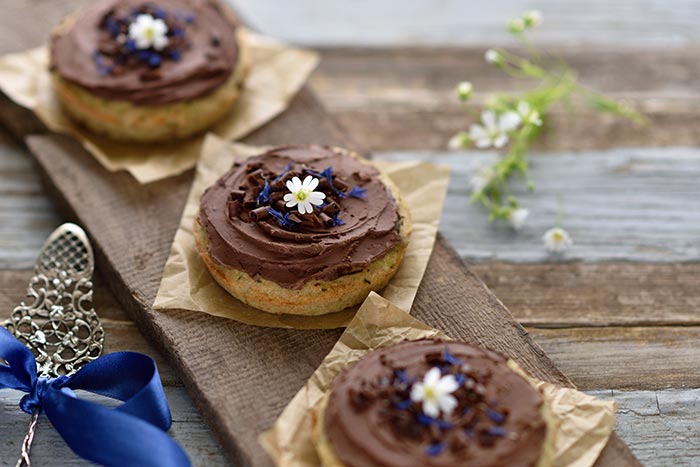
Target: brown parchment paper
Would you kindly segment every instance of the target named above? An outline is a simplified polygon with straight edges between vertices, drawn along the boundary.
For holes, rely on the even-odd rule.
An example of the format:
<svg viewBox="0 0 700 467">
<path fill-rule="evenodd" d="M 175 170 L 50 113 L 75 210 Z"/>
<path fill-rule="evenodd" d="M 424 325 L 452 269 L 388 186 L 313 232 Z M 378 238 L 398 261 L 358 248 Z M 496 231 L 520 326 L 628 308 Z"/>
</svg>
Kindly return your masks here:
<svg viewBox="0 0 700 467">
<path fill-rule="evenodd" d="M 431 338 L 450 339 L 445 334 L 412 317 L 373 292 L 368 297 L 333 348 L 307 383 L 295 396 L 282 413 L 271 429 L 260 436 L 259 440 L 278 466 L 291 467 L 317 467 L 321 465 L 311 439 L 312 415 L 330 389 L 334 379 L 342 370 L 355 362 L 371 350 L 396 344 L 406 339 L 412 340 Z M 554 467 L 591 467 L 605 446 L 613 429 L 616 406 L 615 401 L 603 401 L 574 390 L 526 377 L 538 386 L 560 426 L 557 434 Z M 524 375 L 522 370 L 511 360 L 509 364 Z"/>
<path fill-rule="evenodd" d="M 154 310 L 183 309 L 202 312 L 260 326 L 311 329 L 337 328 L 346 326 L 357 311 L 357 307 L 326 315 L 312 317 L 266 313 L 246 305 L 233 297 L 215 282 L 196 250 L 192 229 L 202 192 L 229 170 L 234 160 L 262 153 L 266 149 L 228 142 L 210 134 L 206 138 L 193 183 L 163 274 L 159 290 L 154 303 Z M 432 251 L 449 178 L 449 168 L 422 162 L 381 162 L 377 164 L 398 186 L 410 209 L 413 226 L 413 231 L 403 261 L 396 274 L 381 294 L 403 309 L 409 310 L 414 299 Z"/>
<path fill-rule="evenodd" d="M 75 123 L 62 111 L 53 91 L 48 67 L 49 59 L 47 47 L 43 46 L 20 53 L 4 55 L 0 59 L 0 89 L 15 102 L 33 111 L 51 131 L 72 135 L 109 171 L 127 170 L 142 184 L 148 183 L 182 173 L 196 165 L 204 139 L 204 134 L 171 143 L 146 144 L 118 142 L 91 132 Z M 258 128 L 285 110 L 294 96 L 302 87 L 318 63 L 318 55 L 313 52 L 290 47 L 267 37 L 256 34 L 244 28 L 238 28 L 239 39 L 247 45 L 250 59 L 250 70 L 244 84 L 244 89 L 227 117 L 209 130 L 224 139 L 237 140 Z"/>
</svg>

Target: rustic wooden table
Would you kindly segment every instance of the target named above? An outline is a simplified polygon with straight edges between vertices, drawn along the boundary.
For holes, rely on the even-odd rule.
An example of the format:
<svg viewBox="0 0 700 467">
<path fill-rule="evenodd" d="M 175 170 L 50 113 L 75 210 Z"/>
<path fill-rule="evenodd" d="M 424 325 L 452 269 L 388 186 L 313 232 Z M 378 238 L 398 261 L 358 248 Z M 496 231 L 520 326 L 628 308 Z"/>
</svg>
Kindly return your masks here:
<svg viewBox="0 0 700 467">
<path fill-rule="evenodd" d="M 241 12 L 264 32 L 320 49 L 324 60 L 312 80 L 312 88 L 349 133 L 368 135 L 359 149 L 379 152 L 382 158 L 427 158 L 452 165 L 454 171 L 440 230 L 557 364 L 582 390 L 619 401 L 617 432 L 645 465 L 697 465 L 699 461 L 700 352 L 696 343 L 699 336 L 700 276 L 700 193 L 699 106 L 697 53 L 700 46 L 700 9 L 694 3 L 676 0 L 652 6 L 629 0 L 611 4 L 572 1 L 564 8 L 554 1 L 530 2 L 545 13 L 545 25 L 536 40 L 552 46 L 579 72 L 582 81 L 608 94 L 627 99 L 651 119 L 646 128 L 584 112 L 575 116 L 557 112 L 532 161 L 537 193 L 521 195 L 532 214 L 526 227 L 517 235 L 505 226 L 489 225 L 480 209 L 466 204 L 469 177 L 475 166 L 495 154 L 470 152 L 450 153 L 442 151 L 449 136 L 466 125 L 465 115 L 451 94 L 456 81 L 471 79 L 477 90 L 474 100 L 481 103 L 489 92 L 522 86 L 482 62 L 485 47 L 508 44 L 500 24 L 522 9 L 515 0 L 474 11 L 457 1 L 443 1 L 436 11 L 433 2 L 412 0 L 397 7 L 388 2 L 296 2 L 291 5 L 236 0 Z M 62 221 L 42 190 L 25 149 L 0 129 L 0 304 L 4 315 L 21 300 L 38 249 L 49 232 Z M 131 348 L 157 357 L 174 414 L 173 436 L 185 447 L 196 465 L 226 465 L 224 455 L 200 418 L 174 370 L 143 337 L 103 285 L 97 283 L 97 309 L 109 329 L 108 351 Z M 18 51 L 30 44 L 39 44 L 44 33 L 18 28 L 11 18 L 24 13 L 41 17 L 41 24 L 53 24 L 81 1 L 36 2 L 29 0 L 10 0 L 0 21 L 0 53 Z M 27 419 L 16 408 L 18 393 L 1 394 L 0 465 L 13 465 Z M 553 261 L 544 253 L 539 236 L 555 222 L 557 194 L 565 195 L 565 225 L 577 242 L 562 261 Z M 49 427 L 43 426 L 37 435 L 35 459 L 41 465 L 86 465 L 71 453 Z"/>
</svg>

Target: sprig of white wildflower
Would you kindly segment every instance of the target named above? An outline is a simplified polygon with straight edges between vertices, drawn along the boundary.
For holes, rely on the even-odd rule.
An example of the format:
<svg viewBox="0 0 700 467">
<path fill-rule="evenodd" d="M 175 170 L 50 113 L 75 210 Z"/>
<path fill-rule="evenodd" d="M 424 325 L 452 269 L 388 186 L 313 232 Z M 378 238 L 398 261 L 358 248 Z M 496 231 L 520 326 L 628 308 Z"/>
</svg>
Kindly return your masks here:
<svg viewBox="0 0 700 467">
<path fill-rule="evenodd" d="M 506 148 L 506 152 L 489 170 L 481 169 L 471 179 L 472 201 L 478 202 L 488 209 L 490 220 L 501 219 L 507 221 L 517 230 L 523 226 L 529 213 L 508 190 L 508 181 L 516 173 L 525 179 L 529 190 L 534 190 L 534 184 L 529 176 L 528 149 L 545 125 L 548 111 L 556 103 L 569 100 L 575 94 L 582 95 L 593 108 L 641 123 L 645 121 L 638 113 L 622 104 L 587 88 L 578 83 L 574 72 L 559 62 L 549 69 L 542 55 L 531 43 L 527 37 L 527 32 L 543 23 L 542 12 L 531 10 L 508 22 L 508 30 L 521 41 L 528 54 L 518 55 L 503 49 L 489 48 L 484 56 L 487 63 L 492 64 L 514 77 L 536 80 L 533 89 L 520 95 L 501 93 L 488 97 L 480 116 L 480 121 L 470 125 L 468 132 L 460 131 L 449 140 L 450 149 L 463 149 L 472 144 L 478 148 Z M 475 89 L 471 83 L 466 81 L 459 84 L 456 89 L 457 98 L 464 103 L 473 95 Z M 559 245 L 566 247 L 572 243 L 568 233 Z M 559 229 L 556 236 L 566 231 Z"/>
</svg>

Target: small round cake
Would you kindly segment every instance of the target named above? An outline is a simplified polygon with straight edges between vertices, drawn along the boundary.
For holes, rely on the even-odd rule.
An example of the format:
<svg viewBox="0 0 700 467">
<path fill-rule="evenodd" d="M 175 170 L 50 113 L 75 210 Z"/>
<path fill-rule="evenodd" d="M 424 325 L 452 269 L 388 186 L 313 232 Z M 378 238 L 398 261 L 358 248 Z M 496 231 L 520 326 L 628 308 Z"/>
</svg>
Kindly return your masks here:
<svg viewBox="0 0 700 467">
<path fill-rule="evenodd" d="M 53 32 L 50 47 L 50 67 L 55 94 L 67 114 L 93 132 L 118 140 L 152 142 L 183 138 L 206 129 L 226 115 L 240 93 L 248 67 L 245 44 L 217 0 L 98 0 L 74 16 L 70 17 Z"/>
<path fill-rule="evenodd" d="M 542 467 L 551 465 L 555 428 L 541 394 L 524 378 L 509 367 L 507 358 L 499 354 L 463 343 L 434 340 L 416 340 L 373 351 L 337 377 L 318 417 L 314 429 L 314 440 L 324 467 L 455 467 Z"/>
<path fill-rule="evenodd" d="M 371 163 L 346 150 L 312 145 L 280 147 L 238 163 L 202 194 L 199 213 L 194 222 L 194 235 L 198 251 L 216 281 L 233 296 L 254 307 L 271 313 L 314 316 L 339 311 L 362 302 L 370 292 L 383 289 L 401 264 L 411 231 L 409 214 L 395 185 Z"/>
</svg>

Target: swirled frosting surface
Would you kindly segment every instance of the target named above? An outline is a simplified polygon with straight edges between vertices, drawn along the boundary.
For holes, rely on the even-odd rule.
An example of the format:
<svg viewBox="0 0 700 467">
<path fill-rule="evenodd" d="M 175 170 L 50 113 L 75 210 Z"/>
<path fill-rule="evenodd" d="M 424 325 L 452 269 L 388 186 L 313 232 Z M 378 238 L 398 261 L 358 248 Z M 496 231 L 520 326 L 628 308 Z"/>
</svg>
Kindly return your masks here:
<svg viewBox="0 0 700 467">
<path fill-rule="evenodd" d="M 226 82 L 236 65 L 238 53 L 235 30 L 217 0 L 98 0 L 77 14 L 72 25 L 53 35 L 51 41 L 51 68 L 62 78 L 85 89 L 94 95 L 107 99 L 128 101 L 137 105 L 161 105 L 193 99 L 210 93 Z M 147 14 L 165 21 L 168 27 L 168 45 L 161 50 L 150 49 L 138 50 L 129 38 L 129 25 L 140 14 Z"/>
<path fill-rule="evenodd" d="M 406 341 L 406 342 L 370 353 L 335 379 L 324 417 L 324 430 L 336 456 L 345 467 L 450 467 L 454 466 L 487 467 L 532 467 L 538 463 L 546 433 L 546 426 L 541 413 L 542 400 L 540 394 L 523 378 L 508 367 L 506 358 L 493 352 L 462 343 L 433 340 Z M 448 417 L 432 418 L 422 413 L 421 406 L 410 399 L 412 385 L 421 380 L 430 369 L 437 366 L 443 373 L 457 376 L 460 386 L 453 394 L 459 403 Z"/>
<path fill-rule="evenodd" d="M 396 202 L 380 178 L 377 169 L 347 154 L 327 147 L 315 146 L 291 146 L 274 149 L 235 165 L 202 195 L 198 220 L 207 233 L 210 253 L 214 260 L 223 265 L 244 271 L 253 277 L 262 277 L 289 289 L 298 289 L 310 281 L 325 281 L 363 270 L 372 262 L 381 258 L 400 242 L 400 217 Z M 317 206 L 312 214 L 299 214 L 296 207 L 288 208 L 282 197 L 287 193 L 286 182 L 296 176 L 302 179 L 310 175 L 315 176 L 321 181 L 317 189 L 327 194 L 323 206 Z"/>
</svg>

